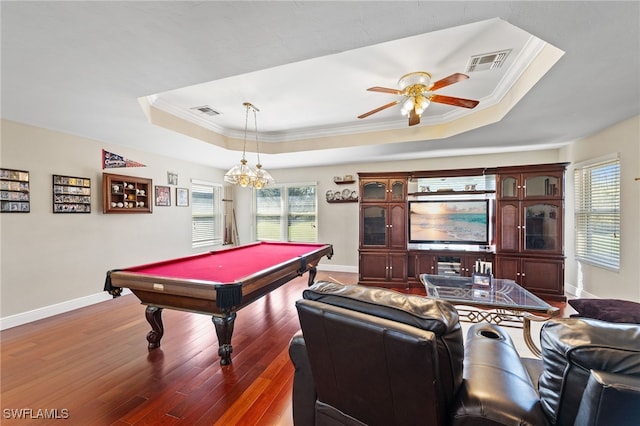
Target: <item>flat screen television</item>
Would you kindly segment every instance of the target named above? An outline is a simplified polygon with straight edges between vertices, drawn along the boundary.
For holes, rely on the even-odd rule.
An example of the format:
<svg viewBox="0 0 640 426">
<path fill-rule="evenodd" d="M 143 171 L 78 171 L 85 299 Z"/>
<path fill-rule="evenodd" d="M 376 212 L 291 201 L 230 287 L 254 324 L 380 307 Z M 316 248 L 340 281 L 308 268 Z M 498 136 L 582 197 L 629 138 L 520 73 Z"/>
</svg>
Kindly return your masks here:
<svg viewBox="0 0 640 426">
<path fill-rule="evenodd" d="M 441 200 L 409 200 L 409 215 L 408 219 L 409 225 L 409 245 L 432 246 L 439 247 L 453 245 L 457 248 L 464 249 L 468 247 L 472 249 L 482 248 L 491 245 L 491 205 L 489 199 L 463 199 Z"/>
</svg>

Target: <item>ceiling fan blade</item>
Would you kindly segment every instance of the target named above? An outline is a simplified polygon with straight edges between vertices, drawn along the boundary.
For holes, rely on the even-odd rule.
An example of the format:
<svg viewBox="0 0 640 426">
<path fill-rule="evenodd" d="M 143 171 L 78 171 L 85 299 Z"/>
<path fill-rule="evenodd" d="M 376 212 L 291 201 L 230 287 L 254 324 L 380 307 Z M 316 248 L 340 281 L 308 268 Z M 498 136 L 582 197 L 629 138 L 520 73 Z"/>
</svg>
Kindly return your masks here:
<svg viewBox="0 0 640 426">
<path fill-rule="evenodd" d="M 367 91 L 379 92 L 400 95 L 404 94 L 403 93 L 403 91 L 396 89 L 387 88 L 383 87 L 379 87 L 375 86 L 377 87 L 372 87 L 367 89 Z"/>
<path fill-rule="evenodd" d="M 383 110 L 391 107 L 400 103 L 400 100 L 397 100 L 370 111 L 359 116 L 356 118 L 362 119 L 374 114 Z"/>
<path fill-rule="evenodd" d="M 458 82 L 465 80 L 469 78 L 467 75 L 460 73 L 456 73 L 437 81 L 428 89 L 431 91 L 435 91 L 439 89 Z"/>
<path fill-rule="evenodd" d="M 454 106 L 469 108 L 471 109 L 476 107 L 479 103 L 479 101 L 447 96 L 433 94 L 429 96 L 430 101 L 433 102 L 451 105 Z"/>
<path fill-rule="evenodd" d="M 420 116 L 417 114 L 416 113 L 414 109 L 413 108 L 410 112 L 409 119 L 409 126 L 412 126 L 420 123 Z"/>
</svg>

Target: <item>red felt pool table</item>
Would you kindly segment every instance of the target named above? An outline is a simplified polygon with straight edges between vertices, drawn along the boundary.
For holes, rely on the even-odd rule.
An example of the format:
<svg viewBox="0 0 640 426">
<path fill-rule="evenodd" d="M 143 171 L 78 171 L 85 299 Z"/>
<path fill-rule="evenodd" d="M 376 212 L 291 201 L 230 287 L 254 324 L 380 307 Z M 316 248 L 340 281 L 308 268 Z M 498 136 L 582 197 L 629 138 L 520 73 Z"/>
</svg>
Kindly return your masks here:
<svg viewBox="0 0 640 426">
<path fill-rule="evenodd" d="M 144 265 L 108 271 L 104 289 L 115 298 L 121 294 L 122 288 L 129 288 L 147 308 L 145 314 L 152 329 L 147 335 L 149 351 L 158 347 L 164 331 L 161 315 L 163 309 L 167 308 L 212 315 L 219 344 L 220 363 L 225 366 L 231 362 L 232 347 L 231 342 L 236 311 L 305 272 L 309 272 L 308 284 L 312 284 L 315 278 L 317 264 L 324 255 L 331 259 L 333 251 L 332 245 L 307 243 L 282 243 L 259 242 L 251 244 Z"/>
</svg>

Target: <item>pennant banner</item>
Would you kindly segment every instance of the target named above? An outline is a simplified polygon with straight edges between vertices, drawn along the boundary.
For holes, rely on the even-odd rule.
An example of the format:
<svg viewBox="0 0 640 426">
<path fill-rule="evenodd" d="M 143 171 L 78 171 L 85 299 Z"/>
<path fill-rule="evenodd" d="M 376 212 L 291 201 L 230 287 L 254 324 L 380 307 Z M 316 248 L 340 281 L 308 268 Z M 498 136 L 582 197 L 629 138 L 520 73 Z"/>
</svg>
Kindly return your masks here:
<svg viewBox="0 0 640 426">
<path fill-rule="evenodd" d="M 147 167 L 144 164 L 127 159 L 119 155 L 103 150 L 102 149 L 103 155 L 103 169 L 110 168 L 136 167 Z"/>
</svg>

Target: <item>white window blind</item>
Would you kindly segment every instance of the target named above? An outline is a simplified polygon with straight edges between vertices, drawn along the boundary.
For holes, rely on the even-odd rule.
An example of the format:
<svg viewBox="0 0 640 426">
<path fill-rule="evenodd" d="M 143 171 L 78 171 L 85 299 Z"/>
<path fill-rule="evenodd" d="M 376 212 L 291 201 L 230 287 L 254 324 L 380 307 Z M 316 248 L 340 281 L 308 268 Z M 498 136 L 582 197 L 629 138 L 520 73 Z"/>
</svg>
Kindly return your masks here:
<svg viewBox="0 0 640 426">
<path fill-rule="evenodd" d="M 211 245 L 222 244 L 222 239 L 223 220 L 222 213 L 222 186 L 220 185 L 193 180 L 192 183 L 192 244 L 193 248 Z"/>
<path fill-rule="evenodd" d="M 620 248 L 620 163 L 617 158 L 579 167 L 574 170 L 575 192 L 575 244 L 576 256 L 578 260 L 613 270 L 619 270 Z"/>
<path fill-rule="evenodd" d="M 280 185 L 255 191 L 256 203 L 256 236 L 258 240 L 312 242 L 317 242 L 317 193 L 315 184 L 293 184 L 289 185 Z"/>
</svg>

